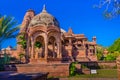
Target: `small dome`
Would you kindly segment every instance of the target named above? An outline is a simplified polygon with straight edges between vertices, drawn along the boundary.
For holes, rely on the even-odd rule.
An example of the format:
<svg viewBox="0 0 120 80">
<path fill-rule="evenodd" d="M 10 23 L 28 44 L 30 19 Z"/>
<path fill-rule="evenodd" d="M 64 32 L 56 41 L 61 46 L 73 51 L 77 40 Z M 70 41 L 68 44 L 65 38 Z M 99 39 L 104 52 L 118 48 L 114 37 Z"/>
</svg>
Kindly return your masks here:
<svg viewBox="0 0 120 80">
<path fill-rule="evenodd" d="M 45 7 L 44 5 L 42 12 L 34 17 L 32 19 L 29 25 L 30 27 L 38 25 L 53 26 L 52 25 L 59 27 L 59 21 L 58 23 L 57 19 L 47 12 Z"/>
</svg>

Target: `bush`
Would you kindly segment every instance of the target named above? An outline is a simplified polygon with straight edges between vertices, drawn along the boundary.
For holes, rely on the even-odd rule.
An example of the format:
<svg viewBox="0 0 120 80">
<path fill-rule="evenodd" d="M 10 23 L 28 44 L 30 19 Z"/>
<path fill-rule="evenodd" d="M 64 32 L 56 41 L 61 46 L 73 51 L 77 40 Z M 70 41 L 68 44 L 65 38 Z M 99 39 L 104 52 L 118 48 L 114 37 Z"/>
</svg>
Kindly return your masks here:
<svg viewBox="0 0 120 80">
<path fill-rule="evenodd" d="M 76 71 L 75 73 L 76 69 L 75 64 L 77 64 L 77 62 L 74 62 L 70 64 L 70 76 L 75 76 L 76 75 Z"/>
<path fill-rule="evenodd" d="M 103 59 L 106 61 L 115 61 L 116 59 L 120 54 L 120 53 L 116 52 L 112 53 L 110 53 Z"/>
</svg>

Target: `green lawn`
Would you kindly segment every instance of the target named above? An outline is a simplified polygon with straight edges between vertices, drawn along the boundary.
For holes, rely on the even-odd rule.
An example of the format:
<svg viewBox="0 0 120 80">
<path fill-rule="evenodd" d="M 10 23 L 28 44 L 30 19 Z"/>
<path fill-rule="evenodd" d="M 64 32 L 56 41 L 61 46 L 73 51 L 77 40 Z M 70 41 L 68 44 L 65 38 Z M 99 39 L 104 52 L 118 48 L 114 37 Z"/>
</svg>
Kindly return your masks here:
<svg viewBox="0 0 120 80">
<path fill-rule="evenodd" d="M 118 74 L 117 76 L 117 70 L 113 69 L 109 70 L 111 69 L 103 70 L 104 69 L 100 70 L 97 70 L 97 74 L 93 74 L 85 75 L 84 74 L 73 76 L 74 77 L 75 77 L 78 78 L 76 77 L 81 78 L 117 78 Z"/>
</svg>

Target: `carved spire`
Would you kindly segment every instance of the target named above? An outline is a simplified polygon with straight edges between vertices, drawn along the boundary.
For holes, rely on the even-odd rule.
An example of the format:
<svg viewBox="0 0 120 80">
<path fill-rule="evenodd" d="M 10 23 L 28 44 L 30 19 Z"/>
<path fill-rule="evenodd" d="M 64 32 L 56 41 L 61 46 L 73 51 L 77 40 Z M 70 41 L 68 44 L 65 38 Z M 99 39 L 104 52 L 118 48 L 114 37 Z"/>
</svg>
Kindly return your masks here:
<svg viewBox="0 0 120 80">
<path fill-rule="evenodd" d="M 45 13 L 47 12 L 46 9 L 45 3 L 43 6 L 42 12 Z"/>
<path fill-rule="evenodd" d="M 68 31 L 69 34 L 73 34 L 72 28 L 70 27 Z"/>
</svg>

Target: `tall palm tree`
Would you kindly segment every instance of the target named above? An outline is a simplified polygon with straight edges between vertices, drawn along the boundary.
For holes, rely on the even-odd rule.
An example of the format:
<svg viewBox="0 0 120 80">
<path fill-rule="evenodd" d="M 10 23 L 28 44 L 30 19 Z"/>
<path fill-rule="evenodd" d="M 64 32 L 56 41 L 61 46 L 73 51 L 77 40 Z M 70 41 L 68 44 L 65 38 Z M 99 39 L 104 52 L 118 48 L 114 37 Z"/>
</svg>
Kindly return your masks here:
<svg viewBox="0 0 120 80">
<path fill-rule="evenodd" d="M 18 35 L 18 33 L 20 26 L 16 26 L 17 23 L 13 17 L 9 16 L 1 16 L 0 14 L 0 49 L 1 51 L 1 47 L 3 43 L 3 42 L 9 39 L 14 38 Z"/>
</svg>

